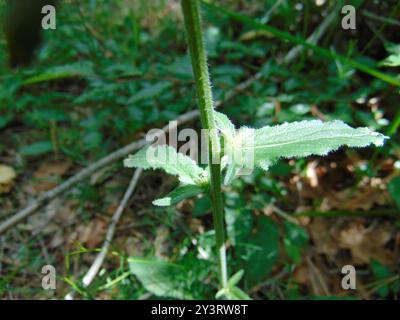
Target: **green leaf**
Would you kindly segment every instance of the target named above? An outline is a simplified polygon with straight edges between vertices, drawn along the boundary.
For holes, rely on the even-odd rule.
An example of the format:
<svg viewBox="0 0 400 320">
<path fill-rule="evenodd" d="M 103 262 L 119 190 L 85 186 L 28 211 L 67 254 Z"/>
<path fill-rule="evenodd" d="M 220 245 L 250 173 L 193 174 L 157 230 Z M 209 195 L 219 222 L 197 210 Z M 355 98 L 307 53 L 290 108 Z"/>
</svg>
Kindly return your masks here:
<svg viewBox="0 0 400 320">
<path fill-rule="evenodd" d="M 288 221 L 285 221 L 284 224 L 285 237 L 284 238 L 284 245 L 285 251 L 288 257 L 296 263 L 299 263 L 301 260 L 301 249 L 306 246 L 309 240 L 308 235 L 305 229 L 299 226 Z"/>
<path fill-rule="evenodd" d="M 389 285 L 385 283 L 388 278 L 389 280 L 391 276 L 393 276 L 392 272 L 390 271 L 388 267 L 380 263 L 379 261 L 372 259 L 370 263 L 370 264 L 374 277 L 379 281 L 376 286 L 375 289 L 379 296 L 383 298 L 387 296 L 389 293 Z"/>
<path fill-rule="evenodd" d="M 395 201 L 398 207 L 400 208 L 400 177 L 395 177 L 389 182 L 388 186 L 388 190 L 392 197 Z"/>
<path fill-rule="evenodd" d="M 228 287 L 222 289 L 217 292 L 216 297 L 217 299 L 224 298 L 231 300 L 252 300 L 250 296 L 249 296 L 242 290 L 238 287 L 234 285 L 229 285 L 228 283 Z"/>
<path fill-rule="evenodd" d="M 216 298 L 221 298 L 226 297 L 227 299 L 236 300 L 251 300 L 251 299 L 245 292 L 240 289 L 237 285 L 242 278 L 244 274 L 244 270 L 240 270 L 237 272 L 228 280 L 227 287 L 222 289 L 216 294 Z"/>
<path fill-rule="evenodd" d="M 183 266 L 167 262 L 162 260 L 138 258 L 129 258 L 128 260 L 131 273 L 136 276 L 145 288 L 150 292 L 160 297 L 169 297 L 179 299 L 194 299 L 187 284 L 187 279 L 188 271 Z"/>
<path fill-rule="evenodd" d="M 239 245 L 243 240 L 251 231 L 254 227 L 254 217 L 251 210 L 248 205 L 243 192 L 233 191 L 225 194 L 225 215 L 226 229 L 229 242 L 235 247 Z"/>
<path fill-rule="evenodd" d="M 73 77 L 78 76 L 88 76 L 93 75 L 93 66 L 91 62 L 87 61 L 82 61 L 80 62 L 72 63 L 67 65 L 55 66 L 50 68 L 44 72 L 24 80 L 23 84 L 27 85 L 54 80 Z"/>
<path fill-rule="evenodd" d="M 388 137 L 376 132 L 371 131 L 369 128 L 359 128 L 355 129 L 340 121 L 323 122 L 319 120 L 310 120 L 283 124 L 275 126 L 267 126 L 260 129 L 241 128 L 237 134 L 233 146 L 235 159 L 241 159 L 236 154 L 245 154 L 249 152 L 253 152 L 254 164 L 266 169 L 277 160 L 282 157 L 286 158 L 299 157 L 303 157 L 311 155 L 325 155 L 345 145 L 351 147 L 365 147 L 371 144 L 381 146 Z M 242 166 L 247 164 L 239 163 Z"/>
<path fill-rule="evenodd" d="M 395 67 L 400 66 L 400 44 L 398 44 L 388 43 L 386 46 L 387 51 L 388 51 L 392 54 L 378 64 L 381 66 Z"/>
<path fill-rule="evenodd" d="M 244 270 L 242 269 L 237 272 L 228 280 L 228 284 L 232 286 L 236 286 L 242 278 L 244 274 Z"/>
<path fill-rule="evenodd" d="M 128 104 L 129 104 L 143 100 L 153 98 L 159 95 L 169 88 L 171 87 L 171 83 L 166 81 L 162 81 L 149 86 L 144 88 L 139 91 L 128 100 Z"/>
<path fill-rule="evenodd" d="M 226 171 L 223 182 L 224 185 L 226 186 L 230 184 L 232 182 L 236 175 L 238 170 L 239 169 L 235 167 L 237 166 L 232 165 L 228 165 Z"/>
<path fill-rule="evenodd" d="M 237 252 L 242 261 L 244 272 L 245 270 L 244 277 L 247 285 L 251 287 L 262 281 L 267 274 L 271 271 L 273 266 L 278 259 L 279 247 L 279 228 L 276 222 L 275 222 L 269 217 L 262 216 L 257 219 L 257 223 L 254 227 L 256 228 L 256 232 L 243 237 L 237 245 Z"/>
<path fill-rule="evenodd" d="M 12 116 L 10 115 L 4 115 L 6 116 L 2 116 L 0 119 L 0 129 L 7 126 L 8 123 L 12 120 Z"/>
<path fill-rule="evenodd" d="M 45 108 L 41 107 L 41 108 L 36 110 L 33 112 L 35 119 L 39 120 L 40 121 L 44 121 L 48 122 L 49 121 L 62 122 L 70 120 L 65 110 L 49 108 Z"/>
<path fill-rule="evenodd" d="M 51 142 L 52 141 L 41 141 L 25 146 L 23 146 L 20 150 L 21 154 L 26 155 L 24 156 L 38 155 L 50 152 L 53 150 L 53 146 Z"/>
<path fill-rule="evenodd" d="M 372 259 L 370 263 L 370 266 L 374 275 L 377 279 L 385 279 L 390 276 L 392 275 L 392 274 L 389 268 L 378 261 L 373 259 Z"/>
<path fill-rule="evenodd" d="M 184 186 L 180 186 L 171 192 L 166 196 L 164 198 L 158 199 L 153 201 L 153 204 L 157 206 L 170 206 L 175 204 L 187 198 L 189 198 L 197 195 L 203 192 L 203 189 L 195 185 L 182 185 Z"/>
<path fill-rule="evenodd" d="M 161 169 L 172 175 L 178 176 L 180 181 L 184 184 L 189 184 L 203 186 L 207 183 L 207 171 L 198 166 L 191 158 L 176 151 L 173 147 L 164 145 L 162 146 L 150 147 L 142 149 L 134 155 L 130 155 L 127 159 L 124 160 L 124 166 L 129 168 L 133 167 L 145 169 Z"/>
<path fill-rule="evenodd" d="M 391 67 L 395 67 L 400 66 L 400 54 L 394 54 L 389 56 L 380 63 L 380 65 L 385 66 Z"/>
<path fill-rule="evenodd" d="M 297 115 L 301 115 L 301 116 L 306 114 L 311 111 L 311 106 L 306 104 L 296 104 L 292 106 L 291 105 L 290 110 Z"/>
<path fill-rule="evenodd" d="M 225 140 L 225 153 L 230 153 L 234 138 L 235 138 L 236 132 L 234 125 L 226 115 L 222 113 L 214 111 L 215 123 L 217 128 L 222 134 Z M 227 164 L 228 157 L 224 157 L 222 165 L 222 168 L 226 168 L 226 171 L 223 183 L 226 185 L 230 184 L 234 178 L 236 174 L 238 169 L 234 166 Z"/>
<path fill-rule="evenodd" d="M 217 129 L 223 134 L 225 138 L 232 139 L 235 135 L 236 130 L 233 124 L 230 120 L 225 114 L 218 112 L 214 111 L 214 116 Z"/>
<path fill-rule="evenodd" d="M 225 185 L 229 184 L 242 168 L 253 169 L 254 166 L 259 166 L 266 170 L 281 157 L 289 158 L 294 157 L 303 157 L 311 155 L 325 155 L 331 151 L 337 150 L 340 147 L 346 145 L 350 147 L 363 147 L 373 144 L 381 146 L 388 137 L 376 132 L 371 131 L 369 128 L 359 128 L 355 129 L 340 121 L 323 122 L 319 120 L 303 121 L 282 124 L 275 126 L 268 126 L 258 129 L 243 127 L 236 131 L 232 123 L 227 116 L 221 113 L 214 112 L 217 128 L 221 133 L 225 140 L 224 149 L 223 166 L 226 170 L 224 181 Z"/>
<path fill-rule="evenodd" d="M 92 150 L 97 148 L 101 145 L 104 140 L 103 134 L 101 132 L 97 131 L 93 131 L 88 133 L 83 136 L 82 140 L 84 147 L 85 150 Z"/>
<path fill-rule="evenodd" d="M 236 286 L 230 286 L 229 289 L 228 294 L 228 298 L 232 299 L 233 300 L 252 300 L 245 292 L 238 287 Z"/>
<path fill-rule="evenodd" d="M 208 196 L 204 196 L 197 199 L 195 200 L 193 208 L 192 213 L 195 217 L 201 216 L 211 211 L 211 202 L 209 197 Z"/>
<path fill-rule="evenodd" d="M 364 147 L 373 144 L 379 146 L 383 145 L 384 141 L 387 137 L 379 133 L 371 131 L 369 128 L 360 128 L 354 129 L 340 121 L 323 122 L 319 120 L 312 120 L 289 123 L 271 127 L 266 127 L 255 130 L 254 137 L 255 141 L 254 146 L 254 155 L 256 164 L 271 163 L 275 162 L 278 158 L 283 157 L 287 158 L 292 157 L 303 157 L 311 155 L 325 155 L 335 150 L 344 145 L 351 147 Z M 244 143 L 244 149 L 246 149 L 246 140 Z"/>
</svg>

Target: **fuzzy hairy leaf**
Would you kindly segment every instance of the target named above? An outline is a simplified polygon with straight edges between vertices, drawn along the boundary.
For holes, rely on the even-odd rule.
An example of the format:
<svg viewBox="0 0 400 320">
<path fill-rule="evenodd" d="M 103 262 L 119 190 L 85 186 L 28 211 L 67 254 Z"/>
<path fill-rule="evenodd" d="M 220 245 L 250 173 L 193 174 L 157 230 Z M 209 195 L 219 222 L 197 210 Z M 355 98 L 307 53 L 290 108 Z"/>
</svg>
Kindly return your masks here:
<svg viewBox="0 0 400 320">
<path fill-rule="evenodd" d="M 247 165 L 237 161 L 244 155 L 252 154 L 252 165 L 259 166 L 266 169 L 279 158 L 293 158 L 303 157 L 311 155 L 325 155 L 332 151 L 337 150 L 340 146 L 359 147 L 363 147 L 373 144 L 377 146 L 383 145 L 384 141 L 387 137 L 379 133 L 371 131 L 369 128 L 359 128 L 355 129 L 340 121 L 335 121 L 323 122 L 319 120 L 310 120 L 283 124 L 275 126 L 268 126 L 258 129 L 252 129 L 244 127 L 239 130 L 234 139 L 232 148 L 233 150 L 232 156 L 236 165 L 245 166 Z"/>
<path fill-rule="evenodd" d="M 224 185 L 228 185 L 232 182 L 236 175 L 238 170 L 237 166 L 231 164 L 227 166 L 226 171 L 223 182 Z"/>
<path fill-rule="evenodd" d="M 203 189 L 195 185 L 184 185 L 178 187 L 172 191 L 163 198 L 159 199 L 153 201 L 153 204 L 159 206 L 168 206 L 173 205 L 187 198 L 189 198 L 197 195 L 204 191 L 203 190 Z"/>
<path fill-rule="evenodd" d="M 216 126 L 219 131 L 223 134 L 225 138 L 230 139 L 232 139 L 235 135 L 235 128 L 233 124 L 230 120 L 225 114 L 221 113 L 215 111 L 214 114 Z"/>
<path fill-rule="evenodd" d="M 254 146 L 250 146 L 254 151 L 254 156 L 255 164 L 263 167 L 274 162 L 279 158 L 303 157 L 311 155 L 325 155 L 332 151 L 336 150 L 340 147 L 345 145 L 349 147 L 365 147 L 371 144 L 378 146 L 383 145 L 384 141 L 387 137 L 379 133 L 371 131 L 369 128 L 358 128 L 354 129 L 341 121 L 337 121 L 323 122 L 319 120 L 313 120 L 288 123 L 271 127 L 265 127 L 255 130 L 254 135 Z M 242 148 L 245 149 L 248 143 L 244 138 Z"/>
<path fill-rule="evenodd" d="M 232 147 L 236 134 L 236 130 L 234 125 L 226 115 L 222 113 L 214 111 L 214 114 L 216 126 L 223 136 L 225 140 L 224 146 L 226 154 L 232 152 Z M 229 185 L 234 178 L 236 174 L 237 170 L 236 166 L 229 165 L 228 161 L 230 161 L 229 157 L 224 157 L 222 164 L 222 168 L 226 168 L 225 176 L 223 181 L 224 185 Z"/>
<path fill-rule="evenodd" d="M 145 169 L 161 169 L 172 175 L 178 176 L 179 179 L 183 184 L 202 185 L 207 182 L 207 172 L 196 164 L 191 158 L 178 152 L 171 146 L 164 145 L 162 146 L 152 147 L 152 146 L 142 149 L 134 155 L 130 155 L 124 162 L 124 167 L 133 167 Z"/>
</svg>

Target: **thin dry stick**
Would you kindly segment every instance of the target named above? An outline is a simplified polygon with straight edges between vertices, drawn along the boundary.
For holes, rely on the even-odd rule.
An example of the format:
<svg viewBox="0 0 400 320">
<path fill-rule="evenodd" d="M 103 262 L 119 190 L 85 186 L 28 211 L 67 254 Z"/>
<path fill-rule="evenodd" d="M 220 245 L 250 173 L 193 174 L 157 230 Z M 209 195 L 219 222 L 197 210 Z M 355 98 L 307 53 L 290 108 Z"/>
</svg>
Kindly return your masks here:
<svg viewBox="0 0 400 320">
<path fill-rule="evenodd" d="M 272 202 L 269 206 L 276 214 L 294 224 L 299 225 L 299 221 L 295 218 L 278 207 L 274 204 Z"/>
<path fill-rule="evenodd" d="M 34 202 L 5 221 L 0 226 L 0 235 L 22 220 L 28 217 L 51 200 L 60 195 L 91 175 L 104 167 L 114 162 L 123 158 L 127 155 L 139 149 L 148 144 L 148 143 L 145 139 L 141 139 L 130 144 L 120 149 L 119 149 L 82 170 L 67 180 L 59 186 L 38 197 Z M 178 125 L 189 121 L 196 118 L 199 114 L 197 110 L 195 111 L 191 111 L 184 114 L 176 119 Z M 167 125 L 162 130 L 166 133 L 172 126 Z"/>
<path fill-rule="evenodd" d="M 122 148 L 117 150 L 77 173 L 59 186 L 47 192 L 32 202 L 29 206 L 18 212 L 0 225 L 0 235 L 19 222 L 28 217 L 51 200 L 60 195 L 104 167 L 122 158 L 148 144 L 147 140 L 143 139 L 129 144 Z M 243 91 L 250 87 L 253 83 L 262 77 L 262 73 L 258 72 L 253 76 L 246 80 L 227 92 L 223 99 L 215 103 L 215 108 L 220 107 L 225 102 L 236 96 L 239 92 Z M 328 28 L 329 24 L 335 20 L 330 14 L 308 39 L 316 44 Z M 192 110 L 180 116 L 176 119 L 178 125 L 191 121 L 199 116 L 199 110 Z M 298 45 L 291 50 L 284 58 L 284 63 L 289 63 L 296 58 L 304 47 L 302 45 Z M 162 130 L 166 132 L 170 131 L 167 124 Z"/>
<path fill-rule="evenodd" d="M 145 146 L 149 143 L 145 138 L 130 144 L 122 148 L 117 150 L 77 173 L 59 186 L 38 197 L 34 202 L 5 221 L 0 226 L 0 235 L 24 219 L 28 217 L 48 202 L 71 188 L 78 183 L 90 176 L 104 167 L 114 162 L 123 158 L 129 154 Z M 215 105 L 217 108 L 224 102 L 230 99 L 238 93 L 251 85 L 261 75 L 257 75 L 247 80 L 228 92 L 223 101 L 217 101 Z M 185 123 L 199 117 L 199 110 L 192 110 L 180 116 L 175 120 L 177 125 Z M 166 133 L 175 127 L 170 124 L 162 127 L 162 132 Z"/>
<path fill-rule="evenodd" d="M 312 34 L 307 38 L 307 42 L 311 43 L 312 44 L 317 44 L 325 32 L 328 27 L 336 20 L 338 12 L 338 10 L 333 10 L 324 20 Z M 284 59 L 284 63 L 288 63 L 298 56 L 298 55 L 304 47 L 299 45 L 290 50 L 286 55 Z"/>
<path fill-rule="evenodd" d="M 90 285 L 99 271 L 108 252 L 112 239 L 113 239 L 116 227 L 129 200 L 132 194 L 136 187 L 138 181 L 142 172 L 142 169 L 137 169 L 134 173 L 127 189 L 119 205 L 112 218 L 106 234 L 105 240 L 101 250 L 95 259 L 93 263 L 86 274 L 83 278 L 82 282 L 84 287 L 86 287 Z M 76 291 L 73 291 L 66 295 L 65 300 L 72 300 Z"/>
</svg>

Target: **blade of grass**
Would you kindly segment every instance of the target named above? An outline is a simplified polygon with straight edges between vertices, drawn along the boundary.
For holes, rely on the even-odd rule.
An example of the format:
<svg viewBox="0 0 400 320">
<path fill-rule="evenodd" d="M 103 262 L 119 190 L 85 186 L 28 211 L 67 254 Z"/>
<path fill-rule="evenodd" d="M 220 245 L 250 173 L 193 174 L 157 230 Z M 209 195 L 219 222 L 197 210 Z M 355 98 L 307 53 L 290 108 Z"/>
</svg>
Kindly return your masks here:
<svg viewBox="0 0 400 320">
<path fill-rule="evenodd" d="M 387 74 L 365 65 L 359 62 L 331 51 L 311 43 L 299 36 L 295 36 L 289 33 L 282 31 L 271 26 L 262 24 L 252 18 L 232 12 L 222 7 L 201 0 L 202 5 L 207 9 L 212 11 L 217 12 L 242 23 L 249 25 L 255 28 L 267 31 L 280 39 L 289 41 L 305 47 L 312 50 L 318 54 L 329 59 L 338 60 L 353 67 L 358 70 L 377 78 L 390 84 L 400 87 L 400 80 Z"/>
<path fill-rule="evenodd" d="M 332 218 L 341 217 L 372 217 L 385 216 L 389 216 L 400 217 L 400 209 L 378 209 L 380 210 L 360 211 L 333 210 L 329 211 L 310 211 L 299 213 L 293 216 L 299 217 L 301 216 L 314 217 Z"/>
<path fill-rule="evenodd" d="M 389 127 L 387 131 L 387 135 L 389 136 L 393 136 L 397 131 L 400 125 L 400 111 L 398 111 L 395 116 Z"/>
<path fill-rule="evenodd" d="M 382 22 L 386 24 L 390 24 L 398 26 L 400 26 L 400 22 L 390 17 L 386 17 L 377 15 L 372 12 L 366 11 L 368 10 L 363 10 L 362 13 L 364 16 L 372 19 L 375 20 Z M 393 9 L 392 14 L 394 11 Z"/>
</svg>

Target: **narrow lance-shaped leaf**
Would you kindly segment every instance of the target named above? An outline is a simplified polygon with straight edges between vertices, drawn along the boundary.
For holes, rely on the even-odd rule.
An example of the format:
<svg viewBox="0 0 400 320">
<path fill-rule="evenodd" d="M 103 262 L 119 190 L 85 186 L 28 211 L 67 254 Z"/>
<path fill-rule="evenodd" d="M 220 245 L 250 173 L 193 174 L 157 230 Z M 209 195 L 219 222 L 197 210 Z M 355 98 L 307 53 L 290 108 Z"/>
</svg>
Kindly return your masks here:
<svg viewBox="0 0 400 320">
<path fill-rule="evenodd" d="M 267 170 L 270 165 L 280 158 L 303 157 L 311 155 L 324 155 L 345 145 L 351 147 L 363 147 L 373 144 L 379 146 L 383 145 L 384 141 L 387 137 L 379 133 L 371 131 L 369 128 L 357 128 L 355 129 L 340 121 L 323 122 L 319 120 L 303 121 L 283 124 L 275 126 L 267 126 L 260 129 L 255 129 L 243 127 L 235 132 L 234 126 L 226 116 L 220 113 L 216 112 L 215 116 L 219 130 L 225 138 L 225 164 L 226 171 L 224 183 L 229 184 L 236 175 L 244 168 L 252 168 L 255 166 L 259 166 Z"/>
<path fill-rule="evenodd" d="M 283 124 L 275 126 L 269 126 L 254 130 L 255 129 L 244 128 L 240 129 L 235 139 L 235 149 L 242 153 L 253 152 L 254 160 L 254 165 L 266 168 L 280 158 L 303 157 L 311 155 L 324 155 L 345 145 L 351 147 L 365 147 L 371 144 L 378 146 L 383 145 L 384 141 L 387 137 L 379 133 L 371 131 L 369 128 L 358 128 L 354 129 L 341 121 L 337 121 L 323 122 L 319 120 L 310 120 Z"/>
<path fill-rule="evenodd" d="M 145 169 L 161 169 L 168 173 L 179 177 L 179 179 L 183 184 L 202 185 L 207 182 L 207 175 L 206 171 L 197 165 L 196 162 L 189 157 L 177 152 L 172 146 L 162 145 L 164 146 L 150 147 L 142 149 L 134 155 L 130 155 L 124 162 L 124 167 L 133 167 Z"/>
<path fill-rule="evenodd" d="M 189 198 L 197 195 L 204 191 L 203 190 L 203 189 L 195 185 L 182 185 L 184 186 L 180 186 L 172 191 L 163 198 L 159 199 L 153 201 L 153 204 L 159 206 L 168 206 L 173 205 L 187 198 Z"/>
</svg>

